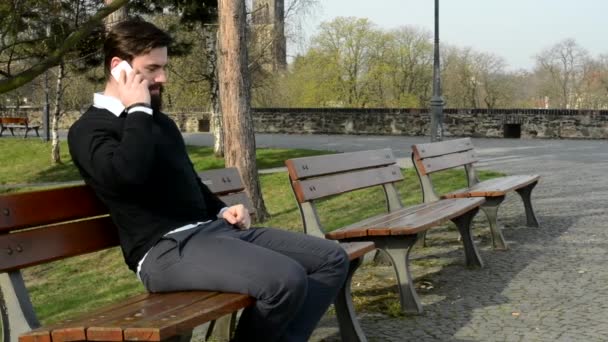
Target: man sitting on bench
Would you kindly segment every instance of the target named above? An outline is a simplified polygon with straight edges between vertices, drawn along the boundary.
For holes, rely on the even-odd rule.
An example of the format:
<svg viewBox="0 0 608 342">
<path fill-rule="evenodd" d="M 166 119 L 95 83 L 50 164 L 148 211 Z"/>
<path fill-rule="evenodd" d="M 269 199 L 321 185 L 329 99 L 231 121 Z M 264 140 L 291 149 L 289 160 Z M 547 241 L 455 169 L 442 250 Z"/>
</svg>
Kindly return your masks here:
<svg viewBox="0 0 608 342">
<path fill-rule="evenodd" d="M 235 341 L 257 340 L 262 341 L 306 341 L 343 284 L 348 270 L 348 257 L 342 248 L 334 242 L 284 230 L 265 228 L 249 229 L 250 216 L 243 205 L 227 207 L 199 179 L 187 154 L 182 136 L 174 122 L 160 111 L 162 85 L 166 82 L 167 49 L 172 39 L 164 32 L 146 21 L 131 19 L 115 25 L 108 34 L 104 47 L 104 65 L 107 81 L 104 93 L 95 94 L 93 106 L 70 128 L 68 139 L 71 155 L 82 176 L 108 208 L 117 227 L 125 260 L 150 292 L 201 290 L 243 293 L 256 298 L 256 304 L 244 310 L 235 334 Z M 111 72 L 124 60 L 133 68 L 131 72 Z"/>
</svg>

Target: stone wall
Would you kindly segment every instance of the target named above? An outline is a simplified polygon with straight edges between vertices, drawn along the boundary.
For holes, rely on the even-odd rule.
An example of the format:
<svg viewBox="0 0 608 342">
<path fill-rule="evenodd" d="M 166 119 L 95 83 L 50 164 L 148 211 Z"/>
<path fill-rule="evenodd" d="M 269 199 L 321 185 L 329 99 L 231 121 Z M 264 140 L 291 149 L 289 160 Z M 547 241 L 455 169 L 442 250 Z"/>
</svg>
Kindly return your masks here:
<svg viewBox="0 0 608 342">
<path fill-rule="evenodd" d="M 182 132 L 196 132 L 200 131 L 199 127 L 204 128 L 209 121 L 209 113 L 205 112 L 184 113 L 170 112 L 168 114 L 176 123 Z M 63 130 L 68 129 L 71 125 L 81 114 L 77 111 L 71 111 L 62 115 L 59 122 L 59 129 Z M 32 124 L 37 124 L 42 125 L 42 113 L 40 110 L 36 110 L 25 113 L 20 113 L 15 116 L 23 116 L 28 117 L 28 118 Z M 13 114 L 5 116 L 14 116 Z"/>
<path fill-rule="evenodd" d="M 603 139 L 608 138 L 608 111 L 578 110 L 504 109 L 493 110 L 479 109 L 456 109 L 446 108 L 444 112 L 444 136 L 501 137 L 542 138 Z M 401 135 L 416 136 L 427 135 L 429 131 L 429 115 L 427 109 L 355 109 L 333 108 L 308 109 L 296 108 L 257 108 L 252 110 L 255 129 L 259 133 L 316 134 L 357 134 L 380 135 Z M 209 130 L 209 113 L 202 112 L 184 113 L 169 113 L 183 132 L 196 132 Z M 81 113 L 75 112 L 64 115 L 60 121 L 60 129 L 67 129 Z M 32 122 L 41 123 L 41 111 L 31 111 L 26 114 Z"/>
<path fill-rule="evenodd" d="M 608 138 L 608 111 L 578 110 L 509 109 L 488 110 L 484 109 L 456 109 L 446 108 L 444 112 L 444 136 L 505 137 L 505 132 L 510 137 L 533 138 L 567 138 L 600 139 Z M 353 109 L 335 108 L 312 109 L 259 108 L 254 110 L 254 124 L 258 133 L 334 134 L 406 135 L 411 136 L 427 135 L 429 131 L 429 115 L 427 109 Z"/>
</svg>

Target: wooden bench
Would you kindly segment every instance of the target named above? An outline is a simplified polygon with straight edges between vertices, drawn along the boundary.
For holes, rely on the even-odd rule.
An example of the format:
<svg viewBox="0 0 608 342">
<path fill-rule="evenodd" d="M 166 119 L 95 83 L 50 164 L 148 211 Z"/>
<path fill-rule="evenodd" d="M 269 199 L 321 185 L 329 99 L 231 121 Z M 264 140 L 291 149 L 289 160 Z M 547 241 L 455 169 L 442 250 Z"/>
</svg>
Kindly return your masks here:
<svg viewBox="0 0 608 342">
<path fill-rule="evenodd" d="M 0 136 L 2 136 L 3 132 L 8 129 L 13 137 L 14 135 L 15 137 L 14 130 L 17 129 L 25 130 L 24 138 L 27 138 L 29 131 L 34 130 L 37 136 L 39 137 L 38 130 L 40 126 L 35 124 L 34 126 L 30 125 L 28 119 L 26 118 L 9 117 L 5 117 L 0 119 Z"/>
<path fill-rule="evenodd" d="M 495 178 L 480 182 L 473 164 L 478 161 L 474 148 L 470 138 L 463 138 L 438 142 L 412 145 L 412 160 L 417 171 L 422 188 L 425 202 L 435 201 L 441 198 L 464 198 L 481 197 L 487 199 L 481 208 L 488 218 L 494 249 L 504 249 L 508 248 L 497 222 L 498 208 L 505 198 L 506 194 L 515 190 L 523 200 L 528 226 L 538 227 L 539 223 L 534 213 L 531 201 L 531 192 L 540 179 L 540 175 L 517 175 Z M 435 172 L 460 167 L 464 167 L 467 177 L 468 187 L 444 194 L 438 195 L 435 191 L 430 175 Z"/>
<path fill-rule="evenodd" d="M 306 233 L 341 241 L 373 241 L 377 247 L 388 255 L 394 267 L 399 284 L 400 299 L 402 311 L 409 313 L 421 313 L 422 309 L 409 270 L 409 253 L 417 238 L 418 234 L 450 220 L 456 224 L 460 232 L 464 246 L 466 265 L 470 267 L 482 267 L 482 262 L 474 244 L 470 232 L 470 222 L 485 199 L 480 198 L 450 199 L 408 207 L 402 207 L 395 183 L 403 180 L 403 176 L 390 149 L 375 150 L 291 159 L 286 161 L 291 185 L 299 206 Z M 382 186 L 385 195 L 388 213 L 378 215 L 330 232 L 325 231 L 320 221 L 315 205 L 315 200 L 373 186 Z"/>
<path fill-rule="evenodd" d="M 202 324 L 222 317 L 235 318 L 237 311 L 253 304 L 255 299 L 243 294 L 197 291 L 137 295 L 114 304 L 59 323 L 41 327 L 37 319 L 20 271 L 24 268 L 74 256 L 97 251 L 119 245 L 117 232 L 104 206 L 86 185 L 0 196 L 0 243 L 2 255 L 0 263 L 0 313 L 3 342 L 16 341 L 27 342 L 40 341 L 147 341 L 184 340 L 191 336 L 193 328 Z M 248 206 L 250 202 L 245 193 L 237 169 L 223 169 L 199 173 L 202 181 L 228 204 L 243 203 Z M 353 341 L 366 341 L 354 314 L 350 294 L 350 284 L 346 284 L 335 302 L 343 336 L 354 337 Z M 373 244 L 349 244 L 344 246 L 353 260 L 352 271 L 358 266 L 358 258 L 374 248 Z M 208 338 L 213 328 L 213 321 L 207 333 Z"/>
</svg>

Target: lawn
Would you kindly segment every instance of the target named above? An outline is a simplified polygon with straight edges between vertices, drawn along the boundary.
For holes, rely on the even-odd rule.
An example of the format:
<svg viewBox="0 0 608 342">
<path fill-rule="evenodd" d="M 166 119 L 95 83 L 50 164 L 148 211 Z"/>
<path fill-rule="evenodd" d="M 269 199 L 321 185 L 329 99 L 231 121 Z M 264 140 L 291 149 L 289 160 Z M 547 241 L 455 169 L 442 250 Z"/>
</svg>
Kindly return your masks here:
<svg viewBox="0 0 608 342">
<path fill-rule="evenodd" d="M 127 268 L 118 248 L 99 252 L 26 269 L 23 273 L 35 308 L 42 323 L 48 324 L 116 300 L 145 291 L 136 278 Z M 63 164 L 50 165 L 50 146 L 34 139 L 25 140 L 1 139 L 0 144 L 0 185 L 78 180 L 79 176 L 70 160 L 65 143 L 61 145 Z M 381 188 L 369 188 L 321 201 L 318 206 L 318 213 L 327 230 L 331 230 L 386 210 Z M 263 196 L 271 218 L 262 225 L 303 232 L 300 214 L 285 172 L 260 175 Z M 329 153 L 324 151 L 263 149 L 258 151 L 257 155 L 259 168 L 282 167 L 284 160 L 289 158 Z M 403 172 L 405 180 L 397 185 L 405 206 L 421 202 L 420 187 L 414 170 L 406 168 Z M 188 151 L 197 170 L 224 167 L 223 159 L 213 157 L 211 148 L 189 146 Z M 357 310 L 395 311 L 394 303 L 398 301 L 395 293 L 386 294 L 372 306 L 364 294 L 358 295 L 355 289 Z M 438 174 L 434 177 L 439 186 L 439 193 L 465 186 L 464 171 L 446 171 Z M 485 179 L 501 175 L 495 172 L 481 171 L 480 178 Z"/>
</svg>

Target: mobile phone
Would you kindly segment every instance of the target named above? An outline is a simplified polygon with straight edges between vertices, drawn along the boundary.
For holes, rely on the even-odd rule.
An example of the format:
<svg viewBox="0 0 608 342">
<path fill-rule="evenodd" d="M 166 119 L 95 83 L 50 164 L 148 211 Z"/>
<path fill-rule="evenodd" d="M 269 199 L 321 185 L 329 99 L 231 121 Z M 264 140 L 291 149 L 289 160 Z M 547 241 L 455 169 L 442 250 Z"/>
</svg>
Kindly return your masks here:
<svg viewBox="0 0 608 342">
<path fill-rule="evenodd" d="M 118 81 L 120 77 L 121 70 L 125 70 L 126 75 L 127 75 L 132 71 L 132 67 L 130 65 L 127 61 L 123 60 L 115 67 L 111 70 L 111 73 L 116 80 Z"/>
</svg>

